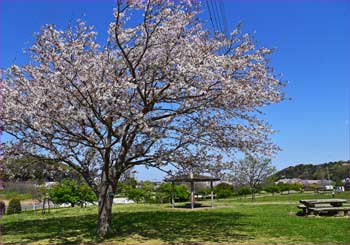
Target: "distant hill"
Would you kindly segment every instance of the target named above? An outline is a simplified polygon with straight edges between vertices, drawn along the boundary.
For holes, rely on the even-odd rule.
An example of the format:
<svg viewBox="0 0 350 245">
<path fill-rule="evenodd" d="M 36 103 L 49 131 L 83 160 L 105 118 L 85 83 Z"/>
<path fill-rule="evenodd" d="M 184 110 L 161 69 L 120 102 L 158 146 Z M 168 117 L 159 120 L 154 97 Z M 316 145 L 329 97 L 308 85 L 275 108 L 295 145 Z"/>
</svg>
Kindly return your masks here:
<svg viewBox="0 0 350 245">
<path fill-rule="evenodd" d="M 327 179 L 327 169 L 328 167 L 329 176 L 331 180 L 338 182 L 350 176 L 350 161 L 338 161 L 336 162 L 331 162 L 320 164 L 315 165 L 311 164 L 300 164 L 295 166 L 291 166 L 281 170 L 274 174 L 274 179 L 289 178 L 312 179 Z"/>
</svg>

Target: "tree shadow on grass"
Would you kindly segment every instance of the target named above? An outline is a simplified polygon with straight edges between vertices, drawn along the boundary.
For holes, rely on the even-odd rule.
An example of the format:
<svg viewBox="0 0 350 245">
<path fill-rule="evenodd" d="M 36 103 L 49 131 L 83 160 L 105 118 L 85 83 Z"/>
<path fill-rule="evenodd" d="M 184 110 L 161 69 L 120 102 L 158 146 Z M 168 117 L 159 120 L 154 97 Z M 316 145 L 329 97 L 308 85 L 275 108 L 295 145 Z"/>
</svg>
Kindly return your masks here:
<svg viewBox="0 0 350 245">
<path fill-rule="evenodd" d="M 242 242 L 255 238 L 245 235 L 248 231 L 248 227 L 242 223 L 243 215 L 237 212 L 203 211 L 189 211 L 163 210 L 153 211 L 121 212 L 113 213 L 113 217 L 112 221 L 115 232 L 106 239 L 107 242 L 121 243 L 130 241 L 130 238 L 134 237 L 133 243 L 141 243 L 150 240 L 155 240 L 164 243 L 218 243 L 222 242 L 227 243 Z M 37 220 L 31 220 L 7 223 L 3 228 L 4 242 L 29 243 L 90 243 L 105 242 L 96 239 L 96 231 L 97 215 L 88 215 L 62 217 L 54 217 L 43 219 L 39 217 Z M 14 240 L 10 239 L 12 236 L 17 238 Z"/>
<path fill-rule="evenodd" d="M 160 240 L 166 243 L 187 243 L 191 242 L 200 243 L 206 243 L 235 242 L 247 240 L 252 238 L 242 233 L 248 230 L 242 223 L 242 214 L 234 212 L 226 212 L 186 211 L 160 211 L 156 212 L 138 212 L 133 215 L 125 213 L 113 217 L 113 224 L 118 228 L 117 235 L 121 242 L 129 236 L 134 234 L 144 238 L 143 242 L 151 239 Z"/>
<path fill-rule="evenodd" d="M 45 215 L 38 214 L 38 218 L 24 221 L 15 221 L 4 224 L 2 229 L 3 241 L 5 243 L 46 243 L 44 244 L 53 243 L 75 244 L 88 241 L 93 242 L 96 231 L 96 223 L 97 215 L 86 215 L 62 217 L 52 216 L 47 214 Z"/>
</svg>

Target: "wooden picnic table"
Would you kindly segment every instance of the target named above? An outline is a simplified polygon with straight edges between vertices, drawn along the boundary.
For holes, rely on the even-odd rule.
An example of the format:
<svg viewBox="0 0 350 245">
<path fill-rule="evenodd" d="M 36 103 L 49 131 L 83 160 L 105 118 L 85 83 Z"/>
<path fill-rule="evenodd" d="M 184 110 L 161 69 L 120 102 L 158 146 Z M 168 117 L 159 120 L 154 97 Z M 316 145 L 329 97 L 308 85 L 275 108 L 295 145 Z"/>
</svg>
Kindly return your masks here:
<svg viewBox="0 0 350 245">
<path fill-rule="evenodd" d="M 318 214 L 322 212 L 331 213 L 338 213 L 339 211 L 343 211 L 346 216 L 350 210 L 350 207 L 346 207 L 342 205 L 348 201 L 344 199 L 310 199 L 308 200 L 300 200 L 299 202 L 304 205 L 300 205 L 297 207 L 303 209 L 303 213 L 307 215 L 314 214 L 318 215 Z"/>
</svg>

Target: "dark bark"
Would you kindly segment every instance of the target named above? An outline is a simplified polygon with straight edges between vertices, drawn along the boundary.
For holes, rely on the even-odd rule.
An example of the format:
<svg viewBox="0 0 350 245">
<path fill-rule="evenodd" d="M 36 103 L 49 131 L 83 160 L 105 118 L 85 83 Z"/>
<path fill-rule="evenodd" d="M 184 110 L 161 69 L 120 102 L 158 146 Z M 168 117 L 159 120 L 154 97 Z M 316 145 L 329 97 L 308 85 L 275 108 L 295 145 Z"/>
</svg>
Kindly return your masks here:
<svg viewBox="0 0 350 245">
<path fill-rule="evenodd" d="M 99 192 L 98 213 L 98 228 L 97 232 L 99 237 L 105 237 L 107 234 L 112 232 L 112 224 L 111 220 L 112 212 L 113 196 L 109 194 L 113 193 L 113 188 L 111 184 L 110 183 L 106 183 L 101 185 L 101 191 Z"/>
<path fill-rule="evenodd" d="M 255 193 L 255 188 L 251 188 L 252 200 L 253 201 L 255 201 L 256 198 Z"/>
</svg>

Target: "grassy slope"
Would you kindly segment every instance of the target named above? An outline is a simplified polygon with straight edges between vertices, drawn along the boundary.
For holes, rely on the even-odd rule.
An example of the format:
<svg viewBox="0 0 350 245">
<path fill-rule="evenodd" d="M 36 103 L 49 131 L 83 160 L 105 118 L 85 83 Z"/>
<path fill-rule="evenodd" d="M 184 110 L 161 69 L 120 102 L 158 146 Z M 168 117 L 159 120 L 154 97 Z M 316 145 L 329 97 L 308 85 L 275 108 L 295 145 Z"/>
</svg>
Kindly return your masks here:
<svg viewBox="0 0 350 245">
<path fill-rule="evenodd" d="M 245 200 L 221 200 L 216 202 L 217 208 L 198 209 L 193 211 L 185 209 L 170 209 L 168 205 L 116 205 L 113 209 L 113 225 L 116 230 L 114 235 L 100 242 L 94 237 L 96 225 L 97 211 L 96 206 L 83 209 L 77 208 L 65 208 L 53 210 L 50 214 L 43 215 L 30 212 L 2 217 L 2 239 L 4 243 L 95 243 L 99 242 L 108 243 L 233 243 L 283 243 L 287 244 L 304 243 L 316 244 L 329 243 L 350 244 L 350 219 L 342 217 L 331 217 L 309 218 L 299 217 L 294 214 L 298 211 L 296 205 L 299 199 L 312 198 L 329 198 L 329 195 L 292 194 L 282 196 L 278 195 L 274 197 L 268 196 L 258 198 L 255 203 Z M 350 194 L 336 197 L 350 199 Z"/>
</svg>

